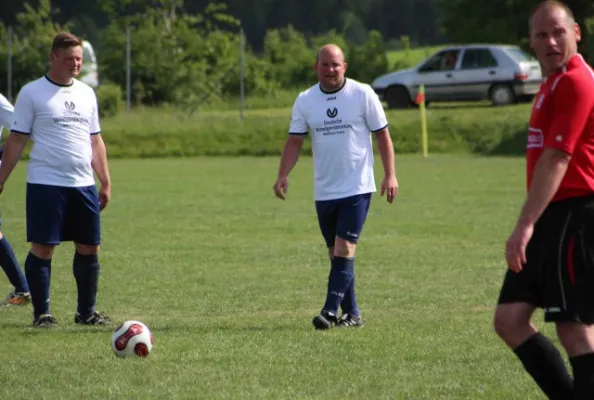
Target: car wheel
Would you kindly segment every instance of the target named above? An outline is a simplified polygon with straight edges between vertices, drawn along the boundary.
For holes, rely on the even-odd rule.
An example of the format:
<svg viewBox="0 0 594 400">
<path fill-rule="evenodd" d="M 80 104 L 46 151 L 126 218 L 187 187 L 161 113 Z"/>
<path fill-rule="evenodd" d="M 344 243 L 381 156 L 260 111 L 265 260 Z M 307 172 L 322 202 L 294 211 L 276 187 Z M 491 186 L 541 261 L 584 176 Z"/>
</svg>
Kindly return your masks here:
<svg viewBox="0 0 594 400">
<path fill-rule="evenodd" d="M 494 106 L 501 106 L 510 104 L 515 101 L 515 94 L 512 88 L 508 85 L 498 84 L 500 85 L 495 85 L 491 88 L 490 93 L 490 99 Z"/>
<path fill-rule="evenodd" d="M 393 109 L 398 109 L 409 108 L 411 105 L 410 97 L 406 89 L 402 86 L 392 86 L 387 89 L 384 96 L 385 100 L 388 104 L 388 108 Z"/>
</svg>

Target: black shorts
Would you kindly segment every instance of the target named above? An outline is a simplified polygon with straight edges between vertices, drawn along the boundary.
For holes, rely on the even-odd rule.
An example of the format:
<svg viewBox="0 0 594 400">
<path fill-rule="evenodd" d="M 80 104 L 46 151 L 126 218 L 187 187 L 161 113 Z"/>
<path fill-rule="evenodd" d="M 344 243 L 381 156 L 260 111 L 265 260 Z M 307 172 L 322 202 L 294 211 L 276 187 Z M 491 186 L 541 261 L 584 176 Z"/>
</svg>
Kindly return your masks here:
<svg viewBox="0 0 594 400">
<path fill-rule="evenodd" d="M 550 322 L 562 321 L 594 324 L 594 196 L 587 196 L 558 201 L 550 204 L 535 225 L 533 235 L 526 249 L 527 262 L 519 273 L 507 270 L 497 304 L 521 302 L 528 303 L 545 310 L 545 321 Z"/>
</svg>

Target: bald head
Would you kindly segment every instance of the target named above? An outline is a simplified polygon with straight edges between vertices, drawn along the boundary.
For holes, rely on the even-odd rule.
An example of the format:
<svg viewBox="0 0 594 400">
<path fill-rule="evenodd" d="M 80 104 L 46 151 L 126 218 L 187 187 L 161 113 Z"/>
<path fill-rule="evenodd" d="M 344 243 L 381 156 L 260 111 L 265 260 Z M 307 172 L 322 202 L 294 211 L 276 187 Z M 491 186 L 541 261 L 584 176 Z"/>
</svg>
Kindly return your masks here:
<svg viewBox="0 0 594 400">
<path fill-rule="evenodd" d="M 545 1 L 536 6 L 530 17 L 529 23 L 530 31 L 530 45 L 541 64 L 544 75 L 550 75 L 565 65 L 572 56 L 577 53 L 577 44 L 581 39 L 581 33 L 579 25 L 575 23 L 575 19 L 571 10 L 564 4 L 557 1 Z"/>
<path fill-rule="evenodd" d="M 315 64 L 314 65 L 322 90 L 328 92 L 333 92 L 339 90 L 344 85 L 345 79 L 344 75 L 347 68 L 344 55 L 340 47 L 334 44 L 328 44 L 320 48 L 317 55 Z"/>
<path fill-rule="evenodd" d="M 536 20 L 541 20 L 548 17 L 552 14 L 559 14 L 560 17 L 566 21 L 569 26 L 575 23 L 575 18 L 573 13 L 569 7 L 563 3 L 559 1 L 553 0 L 548 0 L 540 3 L 534 8 L 530 15 L 529 22 L 529 27 L 531 30 Z"/>
<path fill-rule="evenodd" d="M 334 57 L 342 59 L 342 63 L 343 62 L 345 61 L 344 56 L 344 54 L 340 47 L 334 44 L 327 44 L 323 46 L 322 46 L 318 52 L 316 58 L 316 63 L 320 63 L 319 62 L 322 57 L 328 58 L 326 57 Z"/>
</svg>

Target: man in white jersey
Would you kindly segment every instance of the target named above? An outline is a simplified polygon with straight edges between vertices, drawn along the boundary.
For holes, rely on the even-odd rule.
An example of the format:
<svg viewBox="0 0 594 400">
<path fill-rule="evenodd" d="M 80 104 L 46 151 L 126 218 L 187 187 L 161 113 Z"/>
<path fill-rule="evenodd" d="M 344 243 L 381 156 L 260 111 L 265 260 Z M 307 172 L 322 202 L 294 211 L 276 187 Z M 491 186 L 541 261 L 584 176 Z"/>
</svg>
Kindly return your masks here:
<svg viewBox="0 0 594 400">
<path fill-rule="evenodd" d="M 14 253 L 11 245 L 2 232 L 0 232 L 0 265 L 5 273 L 9 281 L 13 286 L 13 290 L 0 305 L 24 305 L 29 304 L 31 299 L 28 284 Z M 0 139 L 4 127 L 9 129 L 12 123 L 14 107 L 4 96 L 0 94 Z M 0 148 L 0 159 L 2 152 Z"/>
<path fill-rule="evenodd" d="M 105 325 L 111 322 L 109 318 L 95 310 L 99 271 L 98 251 L 100 242 L 100 212 L 110 200 L 111 185 L 105 146 L 100 131 L 97 100 L 94 91 L 87 85 L 76 79 L 82 66 L 83 54 L 81 39 L 69 33 L 59 33 L 54 38 L 50 56 L 50 69 L 46 76 L 29 83 L 22 88 L 17 98 L 11 132 L 6 144 L 0 170 L 0 192 L 19 159 L 28 140 L 33 142 L 27 176 L 26 212 L 27 216 L 27 239 L 32 245 L 25 263 L 25 271 L 32 299 L 34 315 L 34 327 L 52 327 L 58 322 L 50 313 L 50 286 L 51 262 L 55 246 L 64 241 L 73 241 L 75 245 L 73 270 L 78 292 L 78 303 L 74 323 L 85 325 Z M 96 173 L 101 185 L 97 193 L 93 171 Z"/>
<path fill-rule="evenodd" d="M 370 86 L 344 77 L 347 66 L 342 50 L 338 46 L 330 44 L 320 48 L 315 65 L 319 82 L 300 94 L 294 104 L 288 138 L 284 147 L 279 166 L 278 177 L 273 188 L 277 197 L 284 200 L 288 189 L 288 175 L 297 162 L 305 137 L 309 134 L 311 138 L 314 164 L 314 196 L 320 228 L 328 248 L 331 264 L 326 301 L 320 313 L 312 321 L 316 329 L 328 329 L 334 326 L 343 327 L 358 327 L 364 325 L 355 297 L 355 275 L 354 271 L 355 251 L 368 211 L 372 193 L 376 191 L 373 168 L 373 150 L 371 132 L 375 135 L 384 170 L 384 178 L 381 183 L 381 196 L 385 194 L 390 204 L 397 194 L 398 186 L 394 164 L 394 151 L 388 128 L 388 124 L 381 102 Z M 342 308 L 342 316 L 338 318 L 338 308 Z"/>
</svg>

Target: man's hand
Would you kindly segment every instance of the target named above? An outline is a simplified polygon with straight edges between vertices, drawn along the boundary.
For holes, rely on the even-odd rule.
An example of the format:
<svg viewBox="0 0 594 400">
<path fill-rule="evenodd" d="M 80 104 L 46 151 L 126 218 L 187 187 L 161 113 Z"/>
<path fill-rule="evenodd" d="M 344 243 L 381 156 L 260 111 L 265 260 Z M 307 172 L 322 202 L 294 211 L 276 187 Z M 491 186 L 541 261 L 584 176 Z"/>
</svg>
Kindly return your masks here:
<svg viewBox="0 0 594 400">
<path fill-rule="evenodd" d="M 274 192 L 277 197 L 282 200 L 285 200 L 286 194 L 288 190 L 288 178 L 286 177 L 278 177 L 273 187 Z"/>
<path fill-rule="evenodd" d="M 506 258 L 509 269 L 517 273 L 521 271 L 524 265 L 527 261 L 526 256 L 526 248 L 533 234 L 534 225 L 529 223 L 518 223 L 518 224 L 506 243 Z"/>
<path fill-rule="evenodd" d="M 385 193 L 387 198 L 388 203 L 392 203 L 394 199 L 398 193 L 398 182 L 395 176 L 385 176 L 381 183 L 381 190 L 380 194 L 382 197 Z"/>
<path fill-rule="evenodd" d="M 100 210 L 104 210 L 107 205 L 110 199 L 111 195 L 111 189 L 109 186 L 105 186 L 101 185 L 101 187 L 98 193 Z"/>
</svg>

